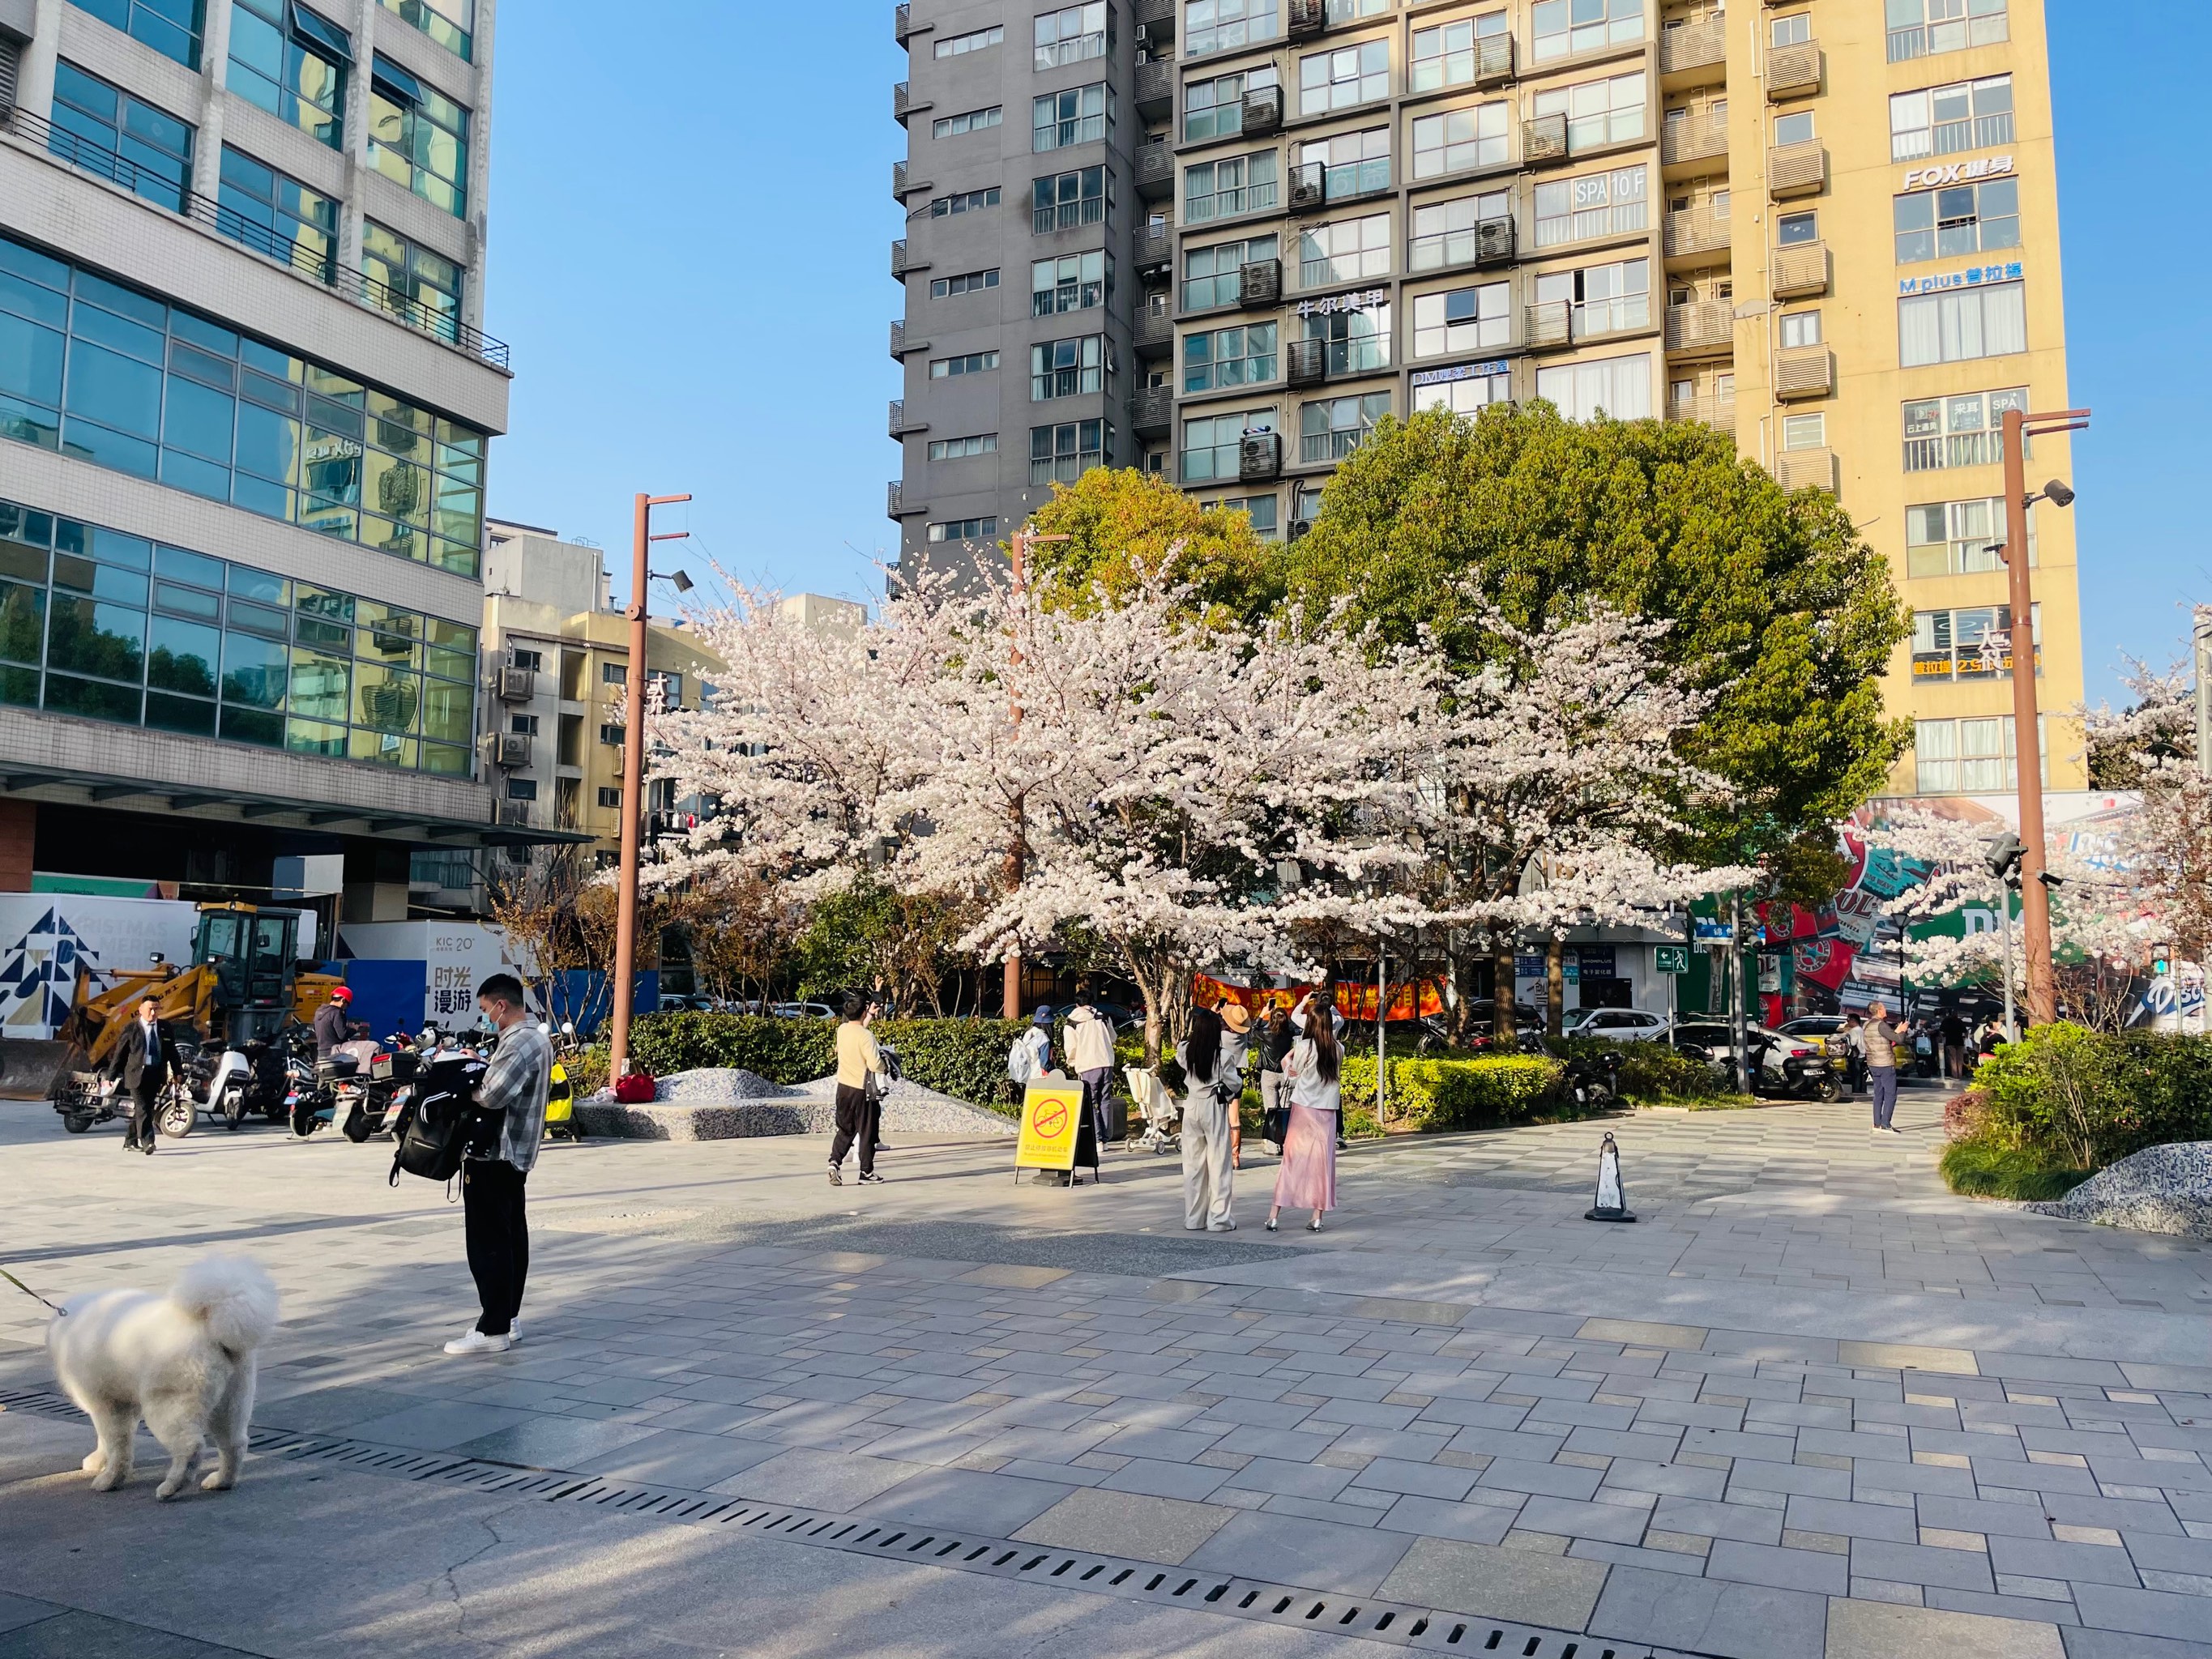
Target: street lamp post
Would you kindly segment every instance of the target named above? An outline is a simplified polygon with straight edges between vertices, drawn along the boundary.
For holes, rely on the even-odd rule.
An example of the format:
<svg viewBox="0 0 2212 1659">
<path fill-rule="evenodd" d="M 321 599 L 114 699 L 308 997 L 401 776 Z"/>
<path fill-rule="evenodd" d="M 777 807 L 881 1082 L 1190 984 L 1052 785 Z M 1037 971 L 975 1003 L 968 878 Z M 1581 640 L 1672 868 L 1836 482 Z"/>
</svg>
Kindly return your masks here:
<svg viewBox="0 0 2212 1659">
<path fill-rule="evenodd" d="M 1070 540 L 1068 535 L 1035 533 L 1025 522 L 1011 539 L 1012 592 L 1018 596 L 1025 589 L 1027 553 L 1033 544 Z M 1021 959 L 1018 951 L 1009 952 L 1005 961 L 1002 997 L 1002 1018 L 1012 1022 L 1020 1019 Z M 1010 888 L 1018 888 L 1025 872 L 1021 808 L 1017 804 L 1008 852 L 1007 873 Z M 1023 713 L 1018 699 L 1012 706 L 1012 719 L 1018 724 Z"/>
<path fill-rule="evenodd" d="M 651 511 L 655 506 L 690 501 L 690 495 L 653 496 L 641 493 L 635 496 L 632 597 L 626 615 L 630 625 L 627 676 L 617 930 L 610 1038 L 610 1078 L 620 1078 L 629 1072 L 629 1043 L 635 983 L 639 879 L 643 819 L 642 787 L 648 633 L 649 548 L 653 542 L 685 538 L 686 532 L 654 535 L 650 529 Z M 678 585 L 687 591 L 690 584 L 686 578 Z"/>
<path fill-rule="evenodd" d="M 2031 495 L 2025 483 L 2025 439 L 2035 434 L 2081 429 L 2089 422 L 2087 409 L 2027 415 L 2015 408 L 2002 416 L 2002 444 L 2006 501 L 2005 553 L 2009 586 L 2016 783 L 2021 842 L 2022 944 L 2029 1024 L 2050 1024 L 2056 1017 L 2048 888 L 2044 879 L 2046 856 L 2040 738 L 2038 728 L 2037 643 L 2034 635 L 2033 589 L 2027 555 L 2028 513 L 2040 499 L 2063 507 L 2074 500 L 2073 490 L 2057 479 Z"/>
</svg>

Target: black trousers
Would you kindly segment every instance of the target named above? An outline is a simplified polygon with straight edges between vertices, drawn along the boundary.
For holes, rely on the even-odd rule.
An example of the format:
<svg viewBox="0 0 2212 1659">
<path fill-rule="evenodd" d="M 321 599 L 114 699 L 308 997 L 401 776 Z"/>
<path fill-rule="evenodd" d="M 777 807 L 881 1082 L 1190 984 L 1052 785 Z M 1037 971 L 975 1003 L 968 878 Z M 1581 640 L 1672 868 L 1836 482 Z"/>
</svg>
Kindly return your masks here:
<svg viewBox="0 0 2212 1659">
<path fill-rule="evenodd" d="M 832 1166 L 842 1166 L 848 1151 L 858 1146 L 860 1170 L 863 1175 L 873 1172 L 881 1105 L 863 1088 L 839 1085 L 836 1097 L 836 1132 L 828 1159 Z"/>
<path fill-rule="evenodd" d="M 477 1328 L 486 1334 L 507 1334 L 521 1305 L 529 1265 L 529 1245 L 525 1203 L 526 1173 L 502 1160 L 471 1158 L 463 1164 L 462 1181 L 467 1260 L 478 1291 L 483 1311 Z"/>
<path fill-rule="evenodd" d="M 126 1146 L 152 1145 L 156 1139 L 155 1114 L 158 1099 L 167 1080 L 166 1076 L 149 1068 L 141 1073 L 140 1080 L 131 1090 L 133 1105 L 126 1133 Z"/>
</svg>

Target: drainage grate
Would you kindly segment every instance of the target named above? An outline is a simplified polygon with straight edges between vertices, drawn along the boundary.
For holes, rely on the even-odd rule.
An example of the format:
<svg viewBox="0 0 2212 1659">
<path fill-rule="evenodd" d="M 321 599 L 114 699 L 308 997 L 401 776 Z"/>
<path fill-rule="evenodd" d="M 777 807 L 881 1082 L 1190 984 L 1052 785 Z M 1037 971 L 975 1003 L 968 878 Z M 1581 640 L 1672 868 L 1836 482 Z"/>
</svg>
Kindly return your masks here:
<svg viewBox="0 0 2212 1659">
<path fill-rule="evenodd" d="M 389 1448 L 351 1439 L 264 1428 L 252 1431 L 250 1448 L 258 1456 L 326 1464 L 370 1474 L 462 1486 L 507 1497 L 583 1505 L 690 1525 L 736 1529 L 783 1541 L 1200 1610 L 1221 1615 L 1310 1629 L 1429 1652 L 1525 1659 L 1656 1659 L 1651 1647 L 1351 1595 L 938 1528 L 440 1454 Z M 51 1391 L 0 1392 L 0 1409 L 79 1417 L 74 1403 Z"/>
</svg>

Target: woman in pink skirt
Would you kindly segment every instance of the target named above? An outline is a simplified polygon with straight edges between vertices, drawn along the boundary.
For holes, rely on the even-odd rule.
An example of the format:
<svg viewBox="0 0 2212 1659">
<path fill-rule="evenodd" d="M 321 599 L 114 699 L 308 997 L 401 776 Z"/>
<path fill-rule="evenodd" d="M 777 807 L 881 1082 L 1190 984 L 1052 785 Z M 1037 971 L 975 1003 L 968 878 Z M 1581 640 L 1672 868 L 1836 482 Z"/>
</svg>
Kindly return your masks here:
<svg viewBox="0 0 2212 1659">
<path fill-rule="evenodd" d="M 1313 1012 L 1310 994 L 1291 1015 L 1301 1034 L 1283 1065 L 1289 1088 L 1289 1121 L 1273 1205 L 1265 1226 L 1277 1231 L 1279 1214 L 1284 1206 L 1310 1209 L 1310 1231 L 1321 1231 L 1322 1213 L 1335 1207 L 1334 1164 L 1340 1104 L 1340 1051 L 1330 1020 Z"/>
</svg>

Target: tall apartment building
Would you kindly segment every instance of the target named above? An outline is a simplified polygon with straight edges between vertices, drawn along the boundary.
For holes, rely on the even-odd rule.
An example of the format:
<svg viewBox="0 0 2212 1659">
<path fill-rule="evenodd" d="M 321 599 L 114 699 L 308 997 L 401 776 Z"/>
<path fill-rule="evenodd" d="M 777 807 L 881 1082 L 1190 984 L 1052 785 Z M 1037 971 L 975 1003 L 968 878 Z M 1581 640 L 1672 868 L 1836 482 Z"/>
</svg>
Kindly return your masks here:
<svg viewBox="0 0 2212 1659">
<path fill-rule="evenodd" d="M 251 896 L 279 860 L 343 853 L 348 918 L 404 916 L 410 849 L 462 849 L 524 833 L 499 826 L 477 756 L 485 450 L 507 418 L 507 349 L 481 331 L 494 0 L 0 0 L 0 882 L 18 886 L 30 868 L 168 879 Z"/>
<path fill-rule="evenodd" d="M 1041 144 L 1046 88 L 1086 76 L 1046 66 L 1067 14 L 1017 5 L 918 0 L 896 10 L 913 75 L 894 96 L 910 133 L 913 227 L 893 261 L 908 270 L 908 398 L 891 408 L 906 464 L 891 502 L 909 556 L 941 540 L 1003 538 L 1069 464 L 1041 341 L 1066 329 L 1047 256 L 1078 242 L 1128 254 L 1093 322 L 1106 337 L 1101 445 L 1073 457 L 1165 471 L 1203 501 L 1247 510 L 1261 535 L 1295 537 L 1313 520 L 1325 480 L 1383 414 L 1545 398 L 1569 416 L 1664 416 L 1717 425 L 1786 484 L 1831 489 L 1887 556 L 1917 623 L 1892 672 L 1890 707 L 1915 719 L 1917 744 L 1892 781 L 1898 793 L 1997 793 L 2011 787 L 2010 661 L 1996 426 L 2006 407 L 2067 405 L 2051 122 L 2041 0 L 1150 0 L 1094 8 L 1104 85 L 1130 59 L 1114 142 L 1133 139 L 1131 161 L 1103 152 L 1103 223 L 1067 232 L 1046 210 L 1048 155 L 921 130 L 967 118 L 984 92 L 943 90 L 963 75 L 1008 110 L 1030 76 Z M 2071 709 L 2082 690 L 2072 525 L 2047 507 L 2034 526 L 2043 707 Z M 2080 746 L 2054 718 L 2043 751 L 2052 787 L 2081 787 Z M 975 271 L 1013 283 L 1029 259 L 1034 301 L 963 288 Z M 2067 471 L 2063 439 L 2039 442 L 2035 476 Z"/>
</svg>

